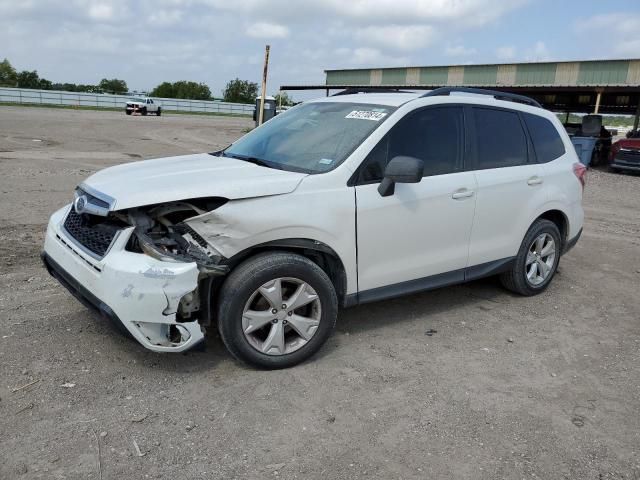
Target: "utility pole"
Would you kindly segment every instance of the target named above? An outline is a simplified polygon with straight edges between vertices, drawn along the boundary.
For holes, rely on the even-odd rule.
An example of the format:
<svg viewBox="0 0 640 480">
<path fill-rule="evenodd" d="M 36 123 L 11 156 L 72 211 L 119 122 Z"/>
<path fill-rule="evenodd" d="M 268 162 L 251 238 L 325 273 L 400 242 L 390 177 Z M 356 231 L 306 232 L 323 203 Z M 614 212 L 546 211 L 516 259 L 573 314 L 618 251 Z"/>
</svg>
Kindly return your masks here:
<svg viewBox="0 0 640 480">
<path fill-rule="evenodd" d="M 258 124 L 259 125 L 263 124 L 264 108 L 265 98 L 266 94 L 267 78 L 270 47 L 270 46 L 266 44 L 265 52 L 265 56 L 263 73 L 262 86 L 261 98 L 260 103 L 260 109 L 258 119 L 259 119 Z"/>
</svg>

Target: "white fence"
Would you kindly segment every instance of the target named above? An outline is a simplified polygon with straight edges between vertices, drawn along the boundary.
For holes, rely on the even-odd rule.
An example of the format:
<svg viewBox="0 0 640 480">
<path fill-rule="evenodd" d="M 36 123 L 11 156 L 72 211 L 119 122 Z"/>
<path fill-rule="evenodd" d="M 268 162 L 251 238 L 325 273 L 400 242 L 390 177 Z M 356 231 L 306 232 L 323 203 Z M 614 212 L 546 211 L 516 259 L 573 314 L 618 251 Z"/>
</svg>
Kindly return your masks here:
<svg viewBox="0 0 640 480">
<path fill-rule="evenodd" d="M 75 106 L 101 108 L 125 108 L 125 102 L 132 97 L 120 95 L 100 94 L 45 90 L 10 88 L 0 87 L 0 103 L 38 104 L 49 105 Z M 241 104 L 216 101 L 205 101 L 159 98 L 153 97 L 154 101 L 160 102 L 163 111 L 169 111 L 234 114 L 243 115 L 252 115 L 254 110 L 254 104 Z"/>
</svg>

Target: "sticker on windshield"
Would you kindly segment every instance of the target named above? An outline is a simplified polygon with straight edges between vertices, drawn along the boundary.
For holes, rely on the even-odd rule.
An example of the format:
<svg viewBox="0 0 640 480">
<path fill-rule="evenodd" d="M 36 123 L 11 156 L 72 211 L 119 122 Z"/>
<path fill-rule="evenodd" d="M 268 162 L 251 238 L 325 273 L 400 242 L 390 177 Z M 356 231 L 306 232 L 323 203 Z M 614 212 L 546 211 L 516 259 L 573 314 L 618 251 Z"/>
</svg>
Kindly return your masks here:
<svg viewBox="0 0 640 480">
<path fill-rule="evenodd" d="M 353 111 L 348 114 L 345 118 L 363 119 L 366 120 L 379 121 L 383 119 L 388 113 L 366 110 L 356 110 L 358 111 Z"/>
<path fill-rule="evenodd" d="M 332 159 L 323 158 L 319 160 L 319 163 L 325 165 L 329 165 L 333 163 L 333 159 Z"/>
</svg>

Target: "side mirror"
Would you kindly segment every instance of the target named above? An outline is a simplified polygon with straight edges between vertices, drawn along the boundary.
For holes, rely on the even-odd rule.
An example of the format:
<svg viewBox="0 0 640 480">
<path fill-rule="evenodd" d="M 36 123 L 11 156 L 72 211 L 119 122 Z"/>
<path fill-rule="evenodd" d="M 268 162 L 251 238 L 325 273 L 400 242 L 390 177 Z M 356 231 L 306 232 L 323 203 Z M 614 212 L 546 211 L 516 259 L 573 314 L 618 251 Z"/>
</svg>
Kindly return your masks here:
<svg viewBox="0 0 640 480">
<path fill-rule="evenodd" d="M 395 188 L 395 183 L 419 183 L 423 177 L 424 165 L 424 161 L 413 157 L 403 156 L 397 156 L 390 161 L 385 168 L 384 177 L 378 188 L 379 194 L 384 197 L 394 194 Z"/>
</svg>

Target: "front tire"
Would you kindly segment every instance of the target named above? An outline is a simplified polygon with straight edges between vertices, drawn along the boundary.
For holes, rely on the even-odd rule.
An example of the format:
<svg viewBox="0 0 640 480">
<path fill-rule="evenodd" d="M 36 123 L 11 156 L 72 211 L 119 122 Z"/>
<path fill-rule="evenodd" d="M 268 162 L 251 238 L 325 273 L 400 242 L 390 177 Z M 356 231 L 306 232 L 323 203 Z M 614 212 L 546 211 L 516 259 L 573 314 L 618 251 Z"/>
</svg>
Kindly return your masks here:
<svg viewBox="0 0 640 480">
<path fill-rule="evenodd" d="M 156 113 L 157 116 L 161 116 L 161 109 L 159 106 Z"/>
<path fill-rule="evenodd" d="M 305 257 L 287 252 L 264 253 L 248 259 L 234 270 L 224 283 L 219 294 L 218 323 L 219 332 L 227 348 L 234 357 L 252 366 L 268 369 L 288 368 L 302 362 L 316 353 L 330 336 L 335 326 L 338 308 L 337 296 L 333 284 L 325 272 L 316 264 Z"/>
<path fill-rule="evenodd" d="M 145 116 L 147 115 L 147 109 L 146 107 L 142 109 L 141 112 L 142 115 Z"/>
<path fill-rule="evenodd" d="M 556 272 L 560 257 L 562 246 L 560 231 L 554 223 L 545 219 L 538 219 L 532 225 L 527 232 L 522 242 L 514 264 L 511 270 L 504 273 L 500 276 L 503 286 L 509 290 L 524 296 L 530 296 L 538 294 L 545 290 L 548 286 Z"/>
</svg>

